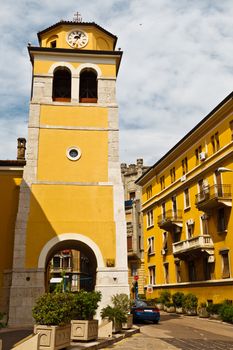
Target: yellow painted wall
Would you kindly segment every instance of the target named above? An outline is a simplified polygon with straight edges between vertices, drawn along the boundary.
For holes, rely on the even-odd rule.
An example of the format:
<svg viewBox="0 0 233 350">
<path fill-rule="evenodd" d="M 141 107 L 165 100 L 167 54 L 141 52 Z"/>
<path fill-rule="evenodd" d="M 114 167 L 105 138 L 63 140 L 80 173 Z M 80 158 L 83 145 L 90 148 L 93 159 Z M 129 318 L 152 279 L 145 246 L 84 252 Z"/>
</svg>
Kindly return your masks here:
<svg viewBox="0 0 233 350">
<path fill-rule="evenodd" d="M 2 274 L 4 270 L 12 268 L 13 250 L 14 240 L 14 233 L 15 223 L 17 212 L 18 207 L 19 191 L 19 187 L 21 182 L 22 176 L 22 172 L 18 171 L 0 171 L 0 195 L 2 206 L 1 204 L 0 217 L 0 235 L 1 239 L 0 250 L 0 283 L 2 286 Z"/>
<path fill-rule="evenodd" d="M 108 112 L 106 108 L 99 107 L 93 106 L 84 107 L 76 106 L 64 106 L 46 105 L 42 105 L 40 113 L 40 124 L 43 125 L 69 126 L 80 127 L 89 127 L 108 128 Z"/>
<path fill-rule="evenodd" d="M 88 237 L 94 241 L 99 247 L 104 257 L 111 259 L 115 259 L 115 226 L 113 214 L 113 207 L 112 198 L 113 194 L 111 186 L 80 186 L 32 185 L 31 205 L 27 230 L 27 242 L 26 267 L 36 267 L 38 263 L 38 257 L 44 245 L 51 239 L 59 234 L 70 233 L 77 233 Z"/>
<path fill-rule="evenodd" d="M 48 73 L 50 69 L 53 64 L 59 62 L 59 60 L 55 61 L 51 60 L 38 60 L 36 57 L 34 64 L 34 74 L 44 74 Z M 99 69 L 100 68 L 102 75 L 102 77 L 116 77 L 116 68 L 115 64 L 109 64 L 105 63 L 107 64 L 98 64 Z M 72 62 L 72 58 L 71 61 L 68 63 L 72 65 L 73 69 L 77 69 L 82 63 L 74 62 Z"/>
<path fill-rule="evenodd" d="M 44 129 L 40 130 L 39 143 L 38 170 L 38 180 L 76 182 L 104 182 L 108 181 L 108 135 L 107 131 L 90 131 Z M 82 154 L 80 159 L 76 161 L 72 161 L 67 158 L 66 153 L 67 149 L 72 146 L 76 146 L 81 150 Z"/>
</svg>

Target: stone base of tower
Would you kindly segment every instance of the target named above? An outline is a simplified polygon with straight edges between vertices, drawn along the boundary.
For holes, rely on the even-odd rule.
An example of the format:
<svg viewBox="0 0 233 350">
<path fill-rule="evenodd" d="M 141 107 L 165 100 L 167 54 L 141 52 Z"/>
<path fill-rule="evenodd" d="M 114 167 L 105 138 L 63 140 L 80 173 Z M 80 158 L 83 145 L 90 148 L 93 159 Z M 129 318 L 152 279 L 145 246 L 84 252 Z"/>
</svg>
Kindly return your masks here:
<svg viewBox="0 0 233 350">
<path fill-rule="evenodd" d="M 9 316 L 8 325 L 10 327 L 21 327 L 32 326 L 34 322 L 32 316 L 32 309 L 37 298 L 45 292 L 44 283 L 44 269 L 25 270 L 21 269 L 19 270 L 14 270 L 12 274 L 12 284 L 10 290 Z M 114 294 L 121 293 L 125 293 L 129 295 L 128 274 L 127 269 L 107 268 L 97 269 L 96 280 L 96 289 L 102 292 L 102 298 L 96 317 L 100 319 L 100 313 L 102 308 L 111 303 L 111 298 Z"/>
<path fill-rule="evenodd" d="M 17 327 L 32 326 L 34 322 L 32 316 L 32 309 L 35 303 L 35 300 L 45 291 L 44 284 L 44 271 L 41 269 L 35 269 L 25 270 L 22 269 L 18 270 L 14 270 L 12 274 L 12 284 L 10 290 L 9 313 L 8 327 Z"/>
<path fill-rule="evenodd" d="M 98 319 L 102 318 L 100 316 L 101 309 L 109 304 L 113 304 L 112 303 L 111 299 L 113 295 L 123 293 L 129 295 L 128 272 L 127 267 L 126 269 L 116 268 L 106 268 L 102 269 L 98 269 L 97 273 L 96 288 L 94 288 L 102 293 L 102 298 L 97 311 L 96 318 Z"/>
</svg>

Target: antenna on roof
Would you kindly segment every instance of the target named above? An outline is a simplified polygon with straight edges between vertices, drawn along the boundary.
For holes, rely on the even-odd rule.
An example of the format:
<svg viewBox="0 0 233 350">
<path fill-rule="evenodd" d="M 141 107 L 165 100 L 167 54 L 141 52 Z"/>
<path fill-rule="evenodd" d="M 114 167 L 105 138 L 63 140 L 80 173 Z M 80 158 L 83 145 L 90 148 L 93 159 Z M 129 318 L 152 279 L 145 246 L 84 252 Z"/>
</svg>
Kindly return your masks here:
<svg viewBox="0 0 233 350">
<path fill-rule="evenodd" d="M 80 13 L 78 12 L 74 14 L 73 21 L 78 23 L 82 22 L 82 18 Z"/>
</svg>

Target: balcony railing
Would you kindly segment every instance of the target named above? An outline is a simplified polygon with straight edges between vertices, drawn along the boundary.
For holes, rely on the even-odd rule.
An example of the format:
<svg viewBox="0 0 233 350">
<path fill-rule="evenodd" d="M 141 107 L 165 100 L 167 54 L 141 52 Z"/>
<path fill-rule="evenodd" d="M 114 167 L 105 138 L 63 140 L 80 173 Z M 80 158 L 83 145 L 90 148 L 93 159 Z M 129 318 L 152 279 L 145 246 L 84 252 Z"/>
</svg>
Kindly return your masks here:
<svg viewBox="0 0 233 350">
<path fill-rule="evenodd" d="M 231 190 L 231 185 L 227 184 L 222 185 L 224 184 L 218 185 L 217 184 L 212 186 L 211 187 L 207 186 L 200 192 L 196 195 L 196 198 L 195 203 L 198 208 L 203 210 L 213 208 L 220 205 L 221 204 L 230 206 L 231 204 L 232 195 Z"/>
<path fill-rule="evenodd" d="M 214 247 L 214 245 L 212 239 L 210 235 L 202 235 L 194 237 L 193 237 L 186 240 L 173 243 L 173 254 L 175 255 L 188 253 L 191 251 L 206 249 L 213 249 Z"/>
<path fill-rule="evenodd" d="M 159 227 L 164 228 L 166 228 L 173 225 L 181 224 L 182 222 L 182 210 L 178 210 L 175 212 L 172 210 L 168 210 L 163 214 L 158 216 L 158 223 Z"/>
</svg>

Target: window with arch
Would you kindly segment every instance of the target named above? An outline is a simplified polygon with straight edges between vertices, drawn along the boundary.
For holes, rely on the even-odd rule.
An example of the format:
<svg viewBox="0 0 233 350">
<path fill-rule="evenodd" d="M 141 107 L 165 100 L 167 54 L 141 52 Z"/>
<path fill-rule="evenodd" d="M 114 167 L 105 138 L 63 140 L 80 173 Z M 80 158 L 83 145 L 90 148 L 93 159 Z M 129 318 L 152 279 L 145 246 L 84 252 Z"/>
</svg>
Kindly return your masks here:
<svg viewBox="0 0 233 350">
<path fill-rule="evenodd" d="M 97 103 L 97 74 L 95 70 L 91 69 L 86 69 L 81 72 L 80 77 L 80 84 L 79 101 L 82 103 Z"/>
<path fill-rule="evenodd" d="M 65 67 L 60 67 L 55 70 L 53 80 L 53 96 L 52 94 L 53 101 L 59 101 L 70 102 L 71 98 L 71 73 L 69 69 Z"/>
</svg>

